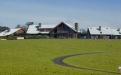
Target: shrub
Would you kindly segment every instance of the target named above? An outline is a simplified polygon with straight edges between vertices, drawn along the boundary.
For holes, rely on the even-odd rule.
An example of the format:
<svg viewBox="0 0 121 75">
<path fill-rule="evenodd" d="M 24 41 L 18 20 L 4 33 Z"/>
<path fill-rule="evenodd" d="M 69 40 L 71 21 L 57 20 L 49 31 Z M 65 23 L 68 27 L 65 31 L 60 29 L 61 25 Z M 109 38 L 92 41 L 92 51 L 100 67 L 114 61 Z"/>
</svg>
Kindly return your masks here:
<svg viewBox="0 0 121 75">
<path fill-rule="evenodd" d="M 87 39 L 91 39 L 91 37 L 88 33 L 86 37 Z"/>
<path fill-rule="evenodd" d="M 77 34 L 77 38 L 79 39 L 83 38 L 81 36 L 81 34 Z"/>
<path fill-rule="evenodd" d="M 8 40 L 17 40 L 17 36 L 15 36 L 11 35 L 6 38 Z"/>
<path fill-rule="evenodd" d="M 67 39 L 65 37 L 61 36 L 56 38 L 60 39 Z"/>
<path fill-rule="evenodd" d="M 38 37 L 36 36 L 25 36 L 25 39 L 38 39 Z"/>
<path fill-rule="evenodd" d="M 48 39 L 50 37 L 46 35 L 40 35 L 39 34 L 38 39 Z"/>
<path fill-rule="evenodd" d="M 49 37 L 49 39 L 56 39 L 53 37 Z"/>
<path fill-rule="evenodd" d="M 25 36 L 25 39 L 48 39 L 50 37 L 46 35 L 36 35 L 34 36 Z"/>
<path fill-rule="evenodd" d="M 101 35 L 100 34 L 99 39 L 103 39 L 103 35 Z"/>
<path fill-rule="evenodd" d="M 29 36 L 25 36 L 25 39 L 29 39 Z"/>
<path fill-rule="evenodd" d="M 115 39 L 115 35 L 112 35 L 112 39 Z"/>
<path fill-rule="evenodd" d="M 121 36 L 119 36 L 119 39 L 121 39 Z"/>
</svg>

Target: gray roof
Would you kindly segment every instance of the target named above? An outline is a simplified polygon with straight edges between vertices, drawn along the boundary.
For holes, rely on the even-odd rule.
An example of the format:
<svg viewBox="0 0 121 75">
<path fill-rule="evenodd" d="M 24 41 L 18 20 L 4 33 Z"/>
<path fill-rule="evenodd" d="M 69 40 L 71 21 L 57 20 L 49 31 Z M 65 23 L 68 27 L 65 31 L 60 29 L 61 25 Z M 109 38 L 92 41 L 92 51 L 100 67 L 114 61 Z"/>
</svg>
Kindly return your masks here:
<svg viewBox="0 0 121 75">
<path fill-rule="evenodd" d="M 118 29 L 111 29 L 113 35 L 121 35 L 121 28 L 119 32 Z"/>
<path fill-rule="evenodd" d="M 29 25 L 27 32 L 27 34 L 38 34 L 39 33 L 38 26 L 39 25 Z"/>
<path fill-rule="evenodd" d="M 89 31 L 91 35 L 102 35 L 100 34 L 105 35 L 121 35 L 121 29 L 117 30 L 119 29 L 112 29 L 109 27 L 101 27 L 101 30 L 99 30 L 99 27 L 88 27 Z M 120 30 L 120 31 L 119 32 L 119 30 Z"/>
<path fill-rule="evenodd" d="M 0 33 L 0 36 L 5 36 L 10 35 L 14 33 L 20 29 L 22 28 L 17 28 L 15 29 L 10 29 L 9 33 L 7 30 L 6 30 Z"/>
<path fill-rule="evenodd" d="M 64 23 L 72 29 L 77 32 L 79 31 L 75 30 L 75 28 L 71 25 L 64 22 L 62 23 Z"/>
<path fill-rule="evenodd" d="M 42 26 L 38 28 L 42 29 L 51 28 L 53 28 L 57 25 L 40 25 Z"/>
<path fill-rule="evenodd" d="M 50 32 L 40 32 L 39 29 L 54 28 L 56 25 L 41 25 L 41 27 L 38 26 L 40 25 L 30 25 L 27 31 L 27 34 L 36 34 L 40 33 L 44 34 L 48 34 Z"/>
<path fill-rule="evenodd" d="M 112 35 L 112 31 L 111 31 L 110 27 L 101 27 L 101 30 L 99 30 L 99 27 L 88 27 L 89 31 L 91 35 Z"/>
</svg>

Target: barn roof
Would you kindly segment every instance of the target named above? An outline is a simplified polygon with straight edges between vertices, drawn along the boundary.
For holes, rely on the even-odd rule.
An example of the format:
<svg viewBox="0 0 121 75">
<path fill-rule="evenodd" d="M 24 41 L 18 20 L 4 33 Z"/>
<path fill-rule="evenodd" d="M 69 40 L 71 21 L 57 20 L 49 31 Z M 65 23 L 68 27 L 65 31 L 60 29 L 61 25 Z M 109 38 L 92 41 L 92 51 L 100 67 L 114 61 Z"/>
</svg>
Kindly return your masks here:
<svg viewBox="0 0 121 75">
<path fill-rule="evenodd" d="M 64 22 L 62 23 L 64 23 L 68 26 L 75 31 L 76 31 L 78 30 L 74 30 L 76 29 L 71 25 Z"/>
<path fill-rule="evenodd" d="M 61 24 L 62 24 L 62 23 L 66 25 L 70 28 L 76 32 L 77 32 L 79 31 L 75 30 L 75 28 L 71 25 L 64 22 L 62 22 L 60 23 L 54 27 L 51 31 Z"/>
<path fill-rule="evenodd" d="M 46 28 L 44 29 L 49 28 L 53 28 L 57 25 L 41 25 L 40 29 L 43 29 Z"/>
<path fill-rule="evenodd" d="M 18 28 L 14 29 L 10 29 L 9 33 L 8 30 L 6 30 L 0 33 L 0 36 L 5 36 L 10 35 L 14 33 L 20 29 L 22 28 Z"/>
<path fill-rule="evenodd" d="M 27 32 L 27 34 L 38 34 L 39 33 L 38 26 L 39 25 L 29 25 Z"/>
<path fill-rule="evenodd" d="M 50 33 L 46 31 L 47 32 L 40 32 L 39 29 L 54 28 L 56 25 L 41 25 L 41 27 L 38 26 L 40 25 L 30 25 L 27 31 L 27 34 L 36 34 L 40 33 L 45 34 Z"/>
<path fill-rule="evenodd" d="M 111 29 L 113 35 L 121 35 L 121 28 L 119 32 L 118 29 Z"/>
<path fill-rule="evenodd" d="M 112 31 L 111 31 L 110 27 L 101 27 L 101 30 L 99 30 L 99 27 L 88 27 L 89 31 L 91 35 L 102 35 L 100 34 L 105 35 L 112 35 Z"/>
<path fill-rule="evenodd" d="M 8 31 L 4 31 L 0 33 L 0 36 L 5 36 L 5 35 L 7 32 Z"/>
</svg>

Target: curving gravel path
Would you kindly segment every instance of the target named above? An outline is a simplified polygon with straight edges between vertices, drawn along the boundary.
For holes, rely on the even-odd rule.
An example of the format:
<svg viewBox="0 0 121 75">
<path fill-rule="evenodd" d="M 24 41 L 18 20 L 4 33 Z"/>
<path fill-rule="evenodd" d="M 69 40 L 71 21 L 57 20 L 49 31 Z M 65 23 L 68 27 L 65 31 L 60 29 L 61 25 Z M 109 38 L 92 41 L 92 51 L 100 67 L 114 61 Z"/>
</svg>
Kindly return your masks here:
<svg viewBox="0 0 121 75">
<path fill-rule="evenodd" d="M 53 62 L 56 64 L 63 66 L 74 68 L 86 70 L 90 70 L 95 71 L 108 73 L 117 74 L 121 74 L 117 72 L 113 72 L 102 70 L 100 70 L 88 68 L 79 67 L 67 64 L 68 63 L 63 62 L 63 60 L 69 57 L 83 55 L 91 54 L 95 54 L 99 53 L 97 54 L 102 53 L 108 53 L 106 52 L 95 52 L 91 53 L 87 53 L 77 54 L 68 55 L 59 57 L 54 59 Z"/>
</svg>

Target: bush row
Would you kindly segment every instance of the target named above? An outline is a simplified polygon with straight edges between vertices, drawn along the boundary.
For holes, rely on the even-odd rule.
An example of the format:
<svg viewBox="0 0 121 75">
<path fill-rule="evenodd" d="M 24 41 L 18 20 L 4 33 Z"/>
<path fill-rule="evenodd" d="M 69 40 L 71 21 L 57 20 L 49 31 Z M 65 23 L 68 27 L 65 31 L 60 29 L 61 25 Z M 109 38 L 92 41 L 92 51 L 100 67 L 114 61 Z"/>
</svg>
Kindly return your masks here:
<svg viewBox="0 0 121 75">
<path fill-rule="evenodd" d="M 48 39 L 49 37 L 50 36 L 44 35 L 32 36 L 28 36 L 30 35 L 26 36 L 25 35 L 25 39 Z"/>
<path fill-rule="evenodd" d="M 8 40 L 17 40 L 17 36 L 15 36 L 11 35 L 6 38 Z"/>
<path fill-rule="evenodd" d="M 25 36 L 25 39 L 66 39 L 66 37 L 63 37 L 61 36 L 57 38 L 46 36 L 48 35 L 39 35 L 31 36 L 27 35 L 29 36 Z M 10 36 L 5 37 L 7 38 L 3 37 L 0 37 L 0 39 L 15 40 L 17 40 L 17 36 L 10 35 Z M 101 35 L 100 34 L 99 39 L 103 39 L 103 35 Z M 115 39 L 115 36 L 112 36 L 112 39 Z M 85 38 L 90 39 L 90 37 L 88 36 Z M 121 39 L 121 36 L 119 36 L 118 39 Z"/>
<path fill-rule="evenodd" d="M 25 39 L 55 39 L 54 37 L 50 37 L 46 35 L 39 35 L 37 36 L 25 36 Z M 61 36 L 56 39 L 65 39 L 66 38 Z"/>
</svg>

